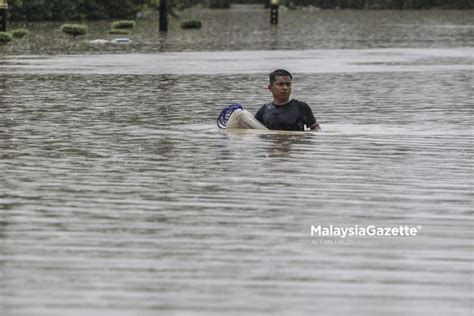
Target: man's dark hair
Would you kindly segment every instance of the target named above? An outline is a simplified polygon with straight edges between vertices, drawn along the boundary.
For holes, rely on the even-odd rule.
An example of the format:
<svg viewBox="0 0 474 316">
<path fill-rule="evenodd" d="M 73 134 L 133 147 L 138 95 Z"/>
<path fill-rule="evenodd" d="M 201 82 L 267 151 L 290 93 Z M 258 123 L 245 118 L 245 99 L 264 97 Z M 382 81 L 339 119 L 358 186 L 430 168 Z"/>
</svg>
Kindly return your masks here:
<svg viewBox="0 0 474 316">
<path fill-rule="evenodd" d="M 271 85 L 275 80 L 276 76 L 288 76 L 292 81 L 292 77 L 291 73 L 286 70 L 282 69 L 278 69 L 269 74 L 269 80 Z"/>
</svg>

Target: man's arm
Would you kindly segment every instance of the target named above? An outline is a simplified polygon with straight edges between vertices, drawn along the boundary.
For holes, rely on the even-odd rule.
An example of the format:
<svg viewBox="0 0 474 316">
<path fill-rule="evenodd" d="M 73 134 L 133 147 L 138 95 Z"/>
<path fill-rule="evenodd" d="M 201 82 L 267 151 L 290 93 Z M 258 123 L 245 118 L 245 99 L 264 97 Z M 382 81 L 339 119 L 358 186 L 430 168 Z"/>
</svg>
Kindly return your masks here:
<svg viewBox="0 0 474 316">
<path fill-rule="evenodd" d="M 322 129 L 321 128 L 315 117 L 310 107 L 307 103 L 303 102 L 301 102 L 302 106 L 303 114 L 305 122 L 307 122 L 307 127 L 309 124 L 309 128 L 312 130 L 318 131 Z"/>
</svg>

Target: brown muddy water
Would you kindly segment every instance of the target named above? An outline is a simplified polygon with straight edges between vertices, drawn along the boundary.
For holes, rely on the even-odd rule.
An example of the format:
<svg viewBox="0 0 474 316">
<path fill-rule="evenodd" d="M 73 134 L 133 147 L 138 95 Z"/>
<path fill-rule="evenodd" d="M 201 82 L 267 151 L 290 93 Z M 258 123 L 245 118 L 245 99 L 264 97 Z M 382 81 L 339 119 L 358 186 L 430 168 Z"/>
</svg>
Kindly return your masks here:
<svg viewBox="0 0 474 316">
<path fill-rule="evenodd" d="M 158 35 L 156 20 L 139 21 L 130 45 L 90 44 L 91 39 L 107 38 L 108 22 L 91 23 L 87 37 L 73 41 L 58 34 L 56 23 L 29 24 L 32 36 L 0 47 L 0 314 L 6 316 L 29 315 L 445 315 L 473 315 L 473 108 L 474 32 L 471 11 L 282 11 L 278 28 L 268 26 L 268 11 L 241 8 L 229 10 L 192 10 L 185 14 L 204 20 L 203 30 L 182 32 L 174 20 L 168 35 Z M 219 130 L 214 122 L 222 106 L 238 101 L 252 113 L 269 98 L 266 74 L 278 66 L 294 72 L 294 97 L 310 103 L 323 129 L 320 133 L 295 133 Z M 332 225 L 335 229 L 415 228 L 416 236 L 389 236 L 317 234 Z"/>
</svg>

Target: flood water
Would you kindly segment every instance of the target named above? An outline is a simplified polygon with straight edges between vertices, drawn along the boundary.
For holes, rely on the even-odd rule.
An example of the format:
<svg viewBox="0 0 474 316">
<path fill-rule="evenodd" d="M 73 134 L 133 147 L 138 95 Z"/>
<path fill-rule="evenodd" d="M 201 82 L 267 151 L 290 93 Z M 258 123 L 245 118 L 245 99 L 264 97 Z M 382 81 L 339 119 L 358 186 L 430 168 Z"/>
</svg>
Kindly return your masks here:
<svg viewBox="0 0 474 316">
<path fill-rule="evenodd" d="M 474 28 L 470 11 L 282 11 L 278 29 L 268 26 L 267 11 L 241 8 L 230 10 L 195 10 L 184 13 L 204 20 L 203 30 L 182 32 L 174 20 L 167 36 L 155 34 L 157 21 L 141 21 L 132 37 L 132 45 L 92 45 L 88 41 L 105 37 L 108 22 L 93 23 L 87 38 L 73 41 L 60 37 L 47 40 L 57 23 L 35 24 L 31 38 L 0 47 L 0 315 L 473 315 L 473 116 Z M 322 132 L 227 131 L 218 129 L 214 122 L 223 105 L 240 101 L 252 114 L 271 97 L 266 89 L 268 73 L 278 66 L 294 72 L 294 97 L 310 104 L 322 127 Z M 407 227 L 417 228 L 417 236 L 311 236 L 311 226 Z"/>
</svg>

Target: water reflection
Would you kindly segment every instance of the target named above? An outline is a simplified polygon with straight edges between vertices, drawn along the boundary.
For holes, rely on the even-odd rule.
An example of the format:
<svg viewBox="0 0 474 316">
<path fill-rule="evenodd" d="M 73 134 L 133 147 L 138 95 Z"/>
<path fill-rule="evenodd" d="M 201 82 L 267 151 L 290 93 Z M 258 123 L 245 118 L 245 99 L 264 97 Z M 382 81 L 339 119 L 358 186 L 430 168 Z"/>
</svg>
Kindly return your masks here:
<svg viewBox="0 0 474 316">
<path fill-rule="evenodd" d="M 159 35 L 159 52 L 163 52 L 168 51 L 167 46 L 168 33 L 162 32 L 160 32 Z"/>
</svg>

